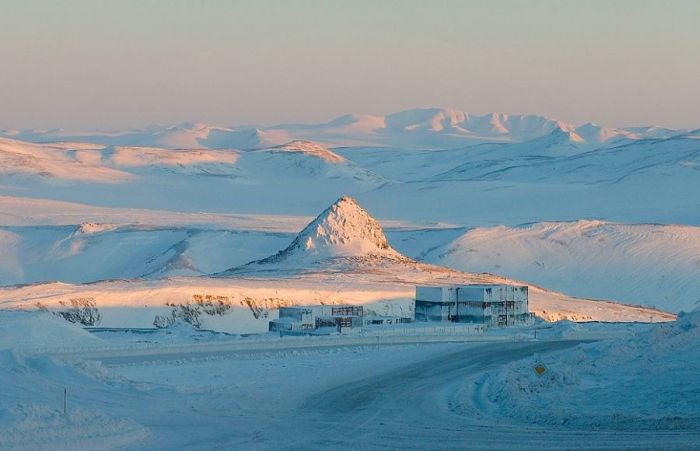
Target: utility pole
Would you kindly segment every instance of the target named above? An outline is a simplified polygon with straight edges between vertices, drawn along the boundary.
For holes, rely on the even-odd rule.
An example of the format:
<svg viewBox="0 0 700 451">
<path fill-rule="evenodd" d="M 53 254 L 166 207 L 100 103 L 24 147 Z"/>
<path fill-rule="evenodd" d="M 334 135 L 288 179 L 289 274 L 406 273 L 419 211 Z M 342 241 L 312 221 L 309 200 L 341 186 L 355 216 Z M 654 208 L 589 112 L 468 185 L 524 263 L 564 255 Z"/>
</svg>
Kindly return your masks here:
<svg viewBox="0 0 700 451">
<path fill-rule="evenodd" d="M 63 409 L 64 417 L 67 413 L 67 388 L 64 387 L 63 407 Z"/>
</svg>

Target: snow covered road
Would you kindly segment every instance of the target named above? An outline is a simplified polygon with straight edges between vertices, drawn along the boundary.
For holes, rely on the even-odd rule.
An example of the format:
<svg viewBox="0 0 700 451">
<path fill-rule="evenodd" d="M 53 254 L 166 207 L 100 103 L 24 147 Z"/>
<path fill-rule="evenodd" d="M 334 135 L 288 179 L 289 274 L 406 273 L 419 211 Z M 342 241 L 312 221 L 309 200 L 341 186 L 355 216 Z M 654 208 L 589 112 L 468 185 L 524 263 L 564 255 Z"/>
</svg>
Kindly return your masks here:
<svg viewBox="0 0 700 451">
<path fill-rule="evenodd" d="M 479 345 L 425 360 L 372 377 L 341 385 L 309 397 L 296 414 L 299 430 L 303 430 L 303 424 L 315 424 L 314 437 L 303 435 L 295 439 L 279 437 L 285 449 L 318 448 L 345 448 L 460 449 L 466 448 L 479 449 L 678 449 L 697 447 L 700 440 L 700 431 L 652 431 L 648 432 L 604 431 L 580 431 L 562 428 L 546 428 L 515 424 L 501 418 L 491 418 L 480 412 L 478 386 L 474 391 L 472 416 L 452 410 L 451 398 L 459 383 L 489 368 L 538 352 L 546 352 L 574 346 L 578 341 L 561 341 L 540 343 L 510 343 Z"/>
<path fill-rule="evenodd" d="M 694 449 L 700 441 L 700 431 L 579 430 L 564 426 L 532 426 L 494 415 L 474 380 L 484 371 L 524 357 L 573 347 L 581 341 L 446 343 L 272 351 L 260 354 L 230 353 L 213 360 L 209 354 L 193 359 L 189 355 L 179 361 L 143 361 L 140 357 L 129 363 L 120 363 L 111 369 L 131 380 L 141 393 L 114 399 L 113 410 L 131 418 L 151 431 L 153 438 L 142 445 L 146 449 L 466 449 Z M 463 399 L 465 386 L 472 387 L 470 399 Z"/>
</svg>

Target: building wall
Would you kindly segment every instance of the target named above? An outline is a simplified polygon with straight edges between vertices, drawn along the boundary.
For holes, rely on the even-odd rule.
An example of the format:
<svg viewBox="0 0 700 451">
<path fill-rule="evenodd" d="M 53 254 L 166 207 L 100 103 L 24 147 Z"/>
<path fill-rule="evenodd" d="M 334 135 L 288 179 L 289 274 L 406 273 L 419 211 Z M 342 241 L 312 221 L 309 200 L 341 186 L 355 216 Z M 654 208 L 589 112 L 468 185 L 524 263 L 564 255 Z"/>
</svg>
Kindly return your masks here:
<svg viewBox="0 0 700 451">
<path fill-rule="evenodd" d="M 444 302 L 435 302 L 416 299 L 415 304 L 415 321 L 447 321 L 454 303 Z"/>
<path fill-rule="evenodd" d="M 463 285 L 448 287 L 416 287 L 416 302 L 415 307 L 416 321 L 449 321 L 481 324 L 491 327 L 509 326 L 530 323 L 533 318 L 528 309 L 528 286 L 500 285 Z"/>
<path fill-rule="evenodd" d="M 281 307 L 279 310 L 279 319 L 270 321 L 269 326 L 269 331 L 292 332 L 309 332 L 319 328 L 336 327 L 340 330 L 349 329 L 362 326 L 363 322 L 363 315 L 364 311 L 362 306 L 338 305 L 315 305 L 311 306 L 303 306 Z"/>
</svg>

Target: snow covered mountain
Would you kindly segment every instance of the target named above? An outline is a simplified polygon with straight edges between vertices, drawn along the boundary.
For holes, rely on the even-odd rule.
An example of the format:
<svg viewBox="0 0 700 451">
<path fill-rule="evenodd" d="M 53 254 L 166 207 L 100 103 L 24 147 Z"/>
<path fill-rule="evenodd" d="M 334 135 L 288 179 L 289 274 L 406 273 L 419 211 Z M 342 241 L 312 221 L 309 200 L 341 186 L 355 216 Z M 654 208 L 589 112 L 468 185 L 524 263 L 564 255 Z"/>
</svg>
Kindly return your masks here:
<svg viewBox="0 0 700 451">
<path fill-rule="evenodd" d="M 441 149 L 461 147 L 486 142 L 518 143 L 545 137 L 556 131 L 566 133 L 572 142 L 590 146 L 649 138 L 663 138 L 673 136 L 684 131 L 658 127 L 618 128 L 604 127 L 590 123 L 578 126 L 544 116 L 495 113 L 476 115 L 462 110 L 439 108 L 420 108 L 402 111 L 383 116 L 347 114 L 324 124 L 285 124 L 269 127 L 264 129 L 287 133 L 302 138 L 317 141 L 336 146 L 380 146 Z"/>
<path fill-rule="evenodd" d="M 279 264 L 300 266 L 327 261 L 342 259 L 375 259 L 401 261 L 407 259 L 390 247 L 379 223 L 352 198 L 348 196 L 343 196 L 325 210 L 301 231 L 287 248 L 270 257 L 254 262 L 250 266 L 256 267 L 263 265 Z"/>
</svg>

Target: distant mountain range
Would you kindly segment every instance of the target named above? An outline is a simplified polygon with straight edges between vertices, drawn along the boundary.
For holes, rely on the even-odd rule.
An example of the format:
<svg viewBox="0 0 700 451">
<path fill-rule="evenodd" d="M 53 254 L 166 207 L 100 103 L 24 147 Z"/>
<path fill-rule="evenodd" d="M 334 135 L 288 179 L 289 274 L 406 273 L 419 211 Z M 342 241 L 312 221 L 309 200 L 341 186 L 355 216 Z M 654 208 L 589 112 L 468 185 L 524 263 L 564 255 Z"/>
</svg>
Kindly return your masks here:
<svg viewBox="0 0 700 451">
<path fill-rule="evenodd" d="M 275 146 L 296 140 L 308 140 L 320 143 L 328 147 L 367 146 L 409 147 L 443 149 L 487 142 L 518 143 L 555 135 L 577 145 L 597 145 L 649 138 L 666 138 L 686 133 L 690 131 L 658 127 L 609 128 L 590 123 L 578 126 L 538 115 L 512 115 L 497 113 L 478 115 L 455 109 L 426 108 L 408 110 L 382 116 L 348 114 L 321 124 L 282 124 L 270 126 L 242 126 L 222 127 L 198 123 L 185 123 L 169 126 L 153 126 L 142 129 L 105 132 L 87 131 L 73 132 L 65 130 L 7 130 L 0 132 L 0 136 L 33 142 L 78 141 L 121 146 L 147 146 L 174 149 L 193 149 L 198 148 L 221 149 L 225 148 L 252 149 Z"/>
</svg>

